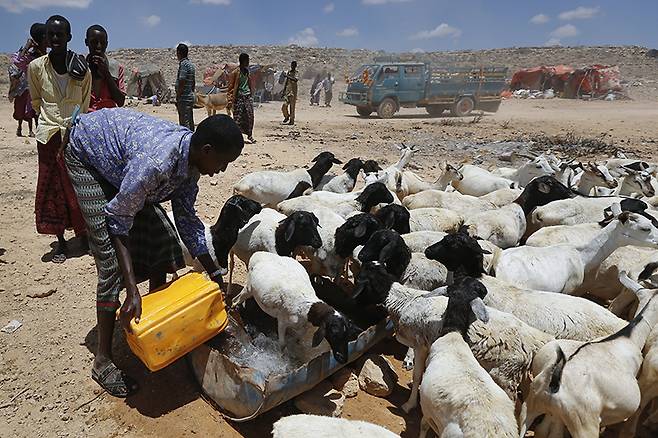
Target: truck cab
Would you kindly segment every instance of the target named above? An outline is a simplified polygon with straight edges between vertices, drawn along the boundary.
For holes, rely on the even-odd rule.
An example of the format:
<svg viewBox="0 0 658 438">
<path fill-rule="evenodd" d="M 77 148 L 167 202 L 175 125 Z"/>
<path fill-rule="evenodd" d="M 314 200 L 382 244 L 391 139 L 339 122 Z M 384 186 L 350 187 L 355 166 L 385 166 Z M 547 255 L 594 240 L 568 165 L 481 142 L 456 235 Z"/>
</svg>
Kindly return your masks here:
<svg viewBox="0 0 658 438">
<path fill-rule="evenodd" d="M 428 74 L 428 65 L 421 63 L 408 63 L 387 63 L 364 65 L 350 78 L 346 92 L 340 94 L 340 101 L 357 106 L 357 112 L 364 117 L 369 115 L 376 110 L 381 118 L 389 118 L 402 107 L 416 107 L 416 102 L 422 99 L 425 94 L 425 86 Z M 380 108 L 382 101 L 384 105 Z"/>
</svg>

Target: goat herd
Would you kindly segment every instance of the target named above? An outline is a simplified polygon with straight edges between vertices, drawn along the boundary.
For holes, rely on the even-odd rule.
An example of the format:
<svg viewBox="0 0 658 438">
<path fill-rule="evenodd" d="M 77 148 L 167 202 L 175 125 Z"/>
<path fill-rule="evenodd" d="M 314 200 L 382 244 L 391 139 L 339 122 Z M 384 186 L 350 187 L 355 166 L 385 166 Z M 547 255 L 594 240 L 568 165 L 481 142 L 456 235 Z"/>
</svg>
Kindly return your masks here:
<svg viewBox="0 0 658 438">
<path fill-rule="evenodd" d="M 345 173 L 335 176 L 327 173 L 334 164 L 343 164 L 330 152 L 319 153 L 310 168 L 285 172 L 261 171 L 248 174 L 234 185 L 234 195 L 225 203 L 216 223 L 205 231 L 212 254 L 232 282 L 234 255 L 249 268 L 245 286 L 232 302 L 233 307 L 253 297 L 264 312 L 277 319 L 279 344 L 284 348 L 288 332 L 313 332 L 312 346 L 327 341 L 337 362 L 346 363 L 349 343 L 361 330 L 345 315 L 316 296 L 312 280 L 321 277 L 353 285 L 350 298 L 361 309 L 384 309 L 395 325 L 396 339 L 410 349 L 403 365 L 414 369 L 411 396 L 402 407 L 407 413 L 421 403 L 421 438 L 431 429 L 440 437 L 524 437 L 531 428 L 536 437 L 598 437 L 602 429 L 631 438 L 643 422 L 658 422 L 658 408 L 650 403 L 658 394 L 658 308 L 653 280 L 658 280 L 658 210 L 654 210 L 655 167 L 645 161 L 616 157 L 599 164 L 561 161 L 550 153 L 525 157 L 530 160 L 518 169 L 502 168 L 491 171 L 472 165 L 442 165 L 442 175 L 432 184 L 405 169 L 415 150 L 402 146 L 400 161 L 382 170 L 374 160 L 350 159 L 344 166 Z M 397 436 L 383 428 L 369 423 L 312 416 L 290 416 L 274 424 L 274 437 L 309 436 Z M 366 186 L 354 192 L 359 175 L 363 174 Z"/>
</svg>

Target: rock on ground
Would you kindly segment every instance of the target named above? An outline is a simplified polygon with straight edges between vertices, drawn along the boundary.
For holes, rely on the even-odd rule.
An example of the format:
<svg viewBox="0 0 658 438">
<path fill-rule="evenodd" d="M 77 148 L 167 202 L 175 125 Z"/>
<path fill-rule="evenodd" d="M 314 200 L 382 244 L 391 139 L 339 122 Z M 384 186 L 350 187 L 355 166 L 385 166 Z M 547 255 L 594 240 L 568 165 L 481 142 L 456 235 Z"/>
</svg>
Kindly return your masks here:
<svg viewBox="0 0 658 438">
<path fill-rule="evenodd" d="M 343 393 L 347 399 L 348 398 L 354 397 L 358 394 L 359 386 L 358 378 L 353 369 L 346 367 L 340 370 L 333 375 L 332 374 L 331 381 L 335 389 Z"/>
<path fill-rule="evenodd" d="M 398 379 L 398 377 L 389 361 L 385 357 L 376 355 L 369 355 L 366 358 L 358 377 L 359 385 L 361 389 L 374 396 L 383 397 L 390 395 Z"/>
<path fill-rule="evenodd" d="M 332 385 L 328 380 L 324 380 L 310 390 L 298 396 L 294 400 L 294 404 L 297 409 L 306 414 L 319 415 L 335 417 L 339 417 L 342 415 L 345 397 L 341 392 L 335 390 Z"/>
</svg>

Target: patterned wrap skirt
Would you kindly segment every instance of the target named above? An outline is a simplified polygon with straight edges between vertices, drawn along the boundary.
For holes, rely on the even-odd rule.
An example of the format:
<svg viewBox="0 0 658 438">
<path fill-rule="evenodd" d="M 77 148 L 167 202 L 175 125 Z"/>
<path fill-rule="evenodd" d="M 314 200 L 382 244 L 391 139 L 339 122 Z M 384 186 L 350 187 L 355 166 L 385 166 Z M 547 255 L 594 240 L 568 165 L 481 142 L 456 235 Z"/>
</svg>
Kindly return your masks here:
<svg viewBox="0 0 658 438">
<path fill-rule="evenodd" d="M 251 95 L 238 94 L 233 109 L 233 118 L 241 129 L 242 133 L 250 137 L 253 133 L 254 121 L 254 117 L 253 100 Z"/>
<path fill-rule="evenodd" d="M 123 279 L 116 254 L 107 229 L 105 210 L 106 204 L 117 194 L 117 189 L 99 175 L 95 170 L 87 168 L 67 147 L 64 155 L 67 168 L 88 229 L 90 249 L 94 257 L 98 275 L 97 296 L 97 310 L 115 311 L 119 306 L 119 293 L 124 286 Z M 164 209 L 158 204 L 147 204 L 135 217 L 129 236 L 129 249 L 137 282 L 144 281 L 154 274 L 163 272 L 172 273 L 185 266 L 179 238 L 174 225 L 170 222 Z"/>
<path fill-rule="evenodd" d="M 63 235 L 66 229 L 73 229 L 78 236 L 86 234 L 86 227 L 62 156 L 59 152 L 61 145 L 60 134 L 56 133 L 46 144 L 37 142 L 38 158 L 38 177 L 35 202 L 36 229 L 38 233 L 52 235 Z"/>
</svg>

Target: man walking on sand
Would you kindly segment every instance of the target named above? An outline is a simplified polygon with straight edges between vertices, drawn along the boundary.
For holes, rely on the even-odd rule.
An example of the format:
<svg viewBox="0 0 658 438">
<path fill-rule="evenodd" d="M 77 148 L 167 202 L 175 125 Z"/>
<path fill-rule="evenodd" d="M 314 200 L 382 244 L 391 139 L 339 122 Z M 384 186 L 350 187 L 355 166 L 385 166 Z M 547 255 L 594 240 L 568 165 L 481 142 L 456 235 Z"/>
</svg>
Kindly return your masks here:
<svg viewBox="0 0 658 438">
<path fill-rule="evenodd" d="M 91 74 L 83 58 L 67 49 L 67 44 L 72 39 L 69 20 L 56 14 L 46 21 L 46 32 L 47 44 L 51 49 L 49 54 L 36 59 L 28 65 L 28 80 L 33 109 L 40 115 L 36 133 L 39 166 L 35 205 L 37 232 L 41 234 L 57 235 L 58 242 L 52 261 L 59 264 L 66 260 L 68 247 L 63 233 L 67 229 L 72 228 L 78 236 L 86 236 L 85 223 L 80 211 L 71 182 L 65 168 L 61 153 L 62 144 L 73 113 L 77 106 L 83 113 L 89 108 L 91 85 Z"/>
<path fill-rule="evenodd" d="M 326 78 L 322 81 L 322 85 L 324 89 L 325 95 L 325 104 L 326 108 L 331 106 L 331 102 L 333 95 L 332 91 L 333 89 L 333 85 L 335 81 L 334 78 L 331 77 L 331 73 L 328 73 Z"/>
<path fill-rule="evenodd" d="M 253 98 L 253 91 L 249 73 L 249 55 L 242 52 L 239 56 L 239 67 L 232 71 L 229 76 L 227 98 L 228 96 L 228 106 L 232 109 L 233 117 L 240 128 L 243 134 L 247 135 L 248 140 L 252 144 L 256 142 L 253 136 L 254 119 Z"/>
<path fill-rule="evenodd" d="M 30 37 L 22 48 L 11 56 L 12 63 L 9 67 L 10 87 L 8 94 L 10 101 L 13 100 L 14 108 L 13 117 L 18 123 L 16 135 L 22 137 L 22 125 L 23 121 L 27 121 L 29 130 L 29 136 L 34 138 L 33 125 L 33 121 L 37 123 L 37 116 L 31 104 L 31 99 L 28 87 L 27 72 L 29 63 L 33 60 L 46 54 L 46 33 L 45 24 L 39 23 L 34 23 L 30 29 Z"/>
<path fill-rule="evenodd" d="M 192 131 L 194 131 L 193 107 L 195 99 L 194 93 L 195 89 L 195 67 L 188 58 L 188 46 L 182 43 L 179 43 L 176 50 L 179 62 L 179 66 L 177 75 L 176 92 L 176 99 L 179 118 L 179 124 L 186 127 Z"/>
<path fill-rule="evenodd" d="M 108 44 L 108 36 L 106 30 L 101 26 L 96 24 L 91 26 L 87 29 L 85 43 L 89 50 L 87 57 L 87 61 L 90 67 L 92 78 L 91 94 L 89 111 L 94 111 L 103 108 L 123 107 L 125 101 L 124 67 L 116 61 L 111 59 L 106 56 L 106 51 Z"/>
<path fill-rule="evenodd" d="M 193 257 L 197 258 L 214 282 L 223 284 L 221 273 L 210 255 L 204 235 L 204 225 L 195 213 L 199 177 L 223 172 L 241 153 L 244 143 L 240 130 L 233 120 L 225 115 L 214 115 L 202 121 L 195 132 L 174 123 L 123 108 L 101 110 L 82 115 L 73 123 L 69 143 L 64 152 L 65 161 L 87 224 L 98 275 L 96 306 L 98 342 L 91 374 L 93 379 L 110 394 L 117 397 L 128 397 L 138 389 L 137 382 L 117 367 L 113 361 L 112 344 L 117 309 L 121 306 L 120 318 L 123 328 L 129 327 L 131 320 L 138 324 L 141 316 L 141 298 L 136 283 L 149 279 L 150 291 L 164 284 L 167 274 L 185 266 L 178 235 Z M 176 229 L 159 203 L 170 200 Z M 126 300 L 120 305 L 119 292 L 126 288 Z"/>
<path fill-rule="evenodd" d="M 286 73 L 284 73 L 286 79 L 283 92 L 283 96 L 284 102 L 282 106 L 282 111 L 284 118 L 282 124 L 294 125 L 295 115 L 295 111 L 298 89 L 297 69 L 297 62 L 292 60 L 290 70 Z"/>
</svg>

